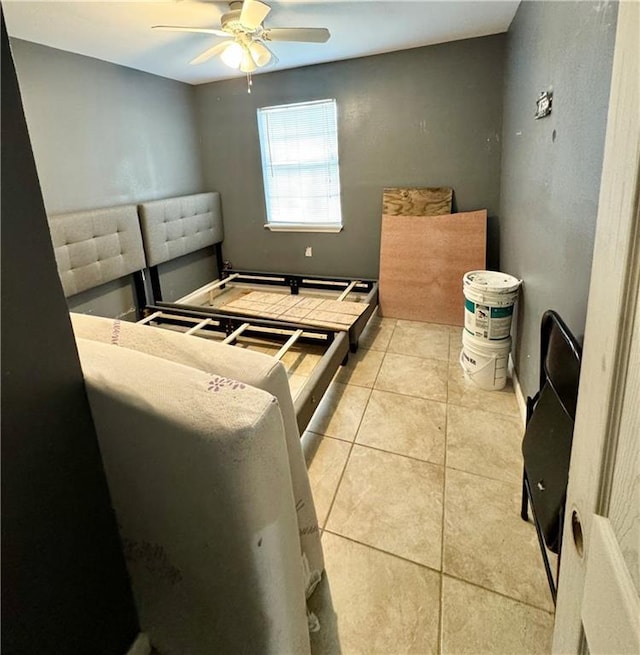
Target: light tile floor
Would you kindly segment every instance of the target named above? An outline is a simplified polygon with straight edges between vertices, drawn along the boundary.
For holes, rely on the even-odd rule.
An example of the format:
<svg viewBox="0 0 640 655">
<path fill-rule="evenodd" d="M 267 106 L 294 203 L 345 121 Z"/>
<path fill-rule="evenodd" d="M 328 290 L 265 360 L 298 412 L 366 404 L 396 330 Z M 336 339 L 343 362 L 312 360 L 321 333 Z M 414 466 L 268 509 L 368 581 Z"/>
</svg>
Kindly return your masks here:
<svg viewBox="0 0 640 655">
<path fill-rule="evenodd" d="M 360 339 L 360 351 L 339 371 L 302 439 L 321 526 L 327 573 L 309 603 L 321 623 L 320 631 L 312 634 L 312 655 L 463 653 L 549 653 L 553 622 L 552 607 L 533 526 L 519 519 L 522 425 L 512 385 L 499 392 L 482 392 L 465 381 L 457 362 L 460 349 L 460 328 L 374 317 Z"/>
</svg>

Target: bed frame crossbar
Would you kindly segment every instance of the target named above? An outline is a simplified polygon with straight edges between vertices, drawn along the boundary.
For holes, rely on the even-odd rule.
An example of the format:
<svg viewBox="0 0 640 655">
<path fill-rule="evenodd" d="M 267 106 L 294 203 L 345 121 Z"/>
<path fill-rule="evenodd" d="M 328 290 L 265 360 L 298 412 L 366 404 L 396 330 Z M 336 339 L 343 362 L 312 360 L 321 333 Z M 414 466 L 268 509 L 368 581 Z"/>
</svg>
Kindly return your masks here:
<svg viewBox="0 0 640 655">
<path fill-rule="evenodd" d="M 340 295 L 337 299 L 337 301 L 344 301 L 348 294 L 353 290 L 355 286 L 359 284 L 359 281 L 352 281 L 347 287 Z"/>
<path fill-rule="evenodd" d="M 229 281 L 232 275 L 234 283 L 245 283 L 253 285 L 273 285 L 288 286 L 294 296 L 298 294 L 300 289 L 309 289 L 340 292 L 337 300 L 344 301 L 350 293 L 366 293 L 364 301 L 368 306 L 367 310 L 360 315 L 348 330 L 350 352 L 355 353 L 358 349 L 358 342 L 360 334 L 378 305 L 378 282 L 372 279 L 352 280 L 348 278 L 312 276 L 256 272 L 227 268 L 222 272 L 229 277 L 223 278 L 224 282 Z"/>
<path fill-rule="evenodd" d="M 208 318 L 201 321 L 193 327 L 186 331 L 185 333 L 186 335 L 190 335 L 195 333 L 210 323 L 212 319 Z"/>
<path fill-rule="evenodd" d="M 286 274 L 240 271 L 225 269 L 223 278 L 207 285 L 180 299 L 180 303 L 156 302 L 157 307 L 168 308 L 177 311 L 189 310 L 194 311 L 212 312 L 219 316 L 232 316 L 253 324 L 257 321 L 251 316 L 228 312 L 221 308 L 211 309 L 198 305 L 189 304 L 197 297 L 201 297 L 204 292 L 210 294 L 217 289 L 223 289 L 227 283 L 244 284 L 255 286 L 263 285 L 276 286 L 288 286 L 293 295 L 297 295 L 301 288 L 339 292 L 338 301 L 344 301 L 350 293 L 366 293 L 363 302 L 369 306 L 355 321 L 349 328 L 349 343 L 351 352 L 357 352 L 359 336 L 378 305 L 378 284 L 376 280 L 365 279 L 361 280 L 353 280 L 345 278 L 327 278 L 316 276 L 299 276 Z"/>
<path fill-rule="evenodd" d="M 280 360 L 303 334 L 303 330 L 299 329 L 293 334 L 274 356 L 276 359 Z"/>
<path fill-rule="evenodd" d="M 162 307 L 152 305 L 147 308 L 152 313 L 137 323 L 142 324 L 170 325 L 188 328 L 185 333 L 193 335 L 209 331 L 223 332 L 227 335 L 221 343 L 234 344 L 240 335 L 266 340 L 285 341 L 274 357 L 280 361 L 296 342 L 320 343 L 327 347 L 323 357 L 314 369 L 308 381 L 295 400 L 294 405 L 299 433 L 303 434 L 318 405 L 340 365 L 346 363 L 349 355 L 349 342 L 347 333 L 323 328 L 312 328 L 298 324 L 272 321 L 264 319 L 246 319 L 204 311 L 186 310 L 180 306 L 166 308 L 163 303 Z"/>
<path fill-rule="evenodd" d="M 223 278 L 222 283 L 229 281 L 232 276 L 235 282 L 259 285 L 276 285 L 289 287 L 294 295 L 298 294 L 300 289 L 309 289 L 335 291 L 343 292 L 348 289 L 348 294 L 352 291 L 362 293 L 370 292 L 375 284 L 376 280 L 353 280 L 349 278 L 317 276 L 306 276 L 290 274 L 258 272 L 242 270 L 227 269 L 222 273 L 228 277 Z"/>
<path fill-rule="evenodd" d="M 158 317 L 162 315 L 162 311 L 156 311 L 143 318 L 137 322 L 142 325 L 145 324 L 149 323 Z"/>
<path fill-rule="evenodd" d="M 246 322 L 241 325 L 229 335 L 221 342 L 224 344 L 230 344 L 236 341 L 238 337 L 250 327 L 250 323 Z"/>
<path fill-rule="evenodd" d="M 252 318 L 217 313 L 203 307 L 198 310 L 186 309 L 182 306 L 170 303 L 162 303 L 162 306 L 152 305 L 146 309 L 152 313 L 141 322 L 171 325 L 181 327 L 188 327 L 185 333 L 192 334 L 199 332 L 222 332 L 226 334 L 225 343 L 232 343 L 241 335 L 249 337 L 280 342 L 287 340 L 297 332 L 301 332 L 288 347 L 289 349 L 295 341 L 316 344 L 324 344 L 331 343 L 339 332 L 328 328 L 306 326 L 301 324 L 276 321 L 251 317 Z"/>
</svg>

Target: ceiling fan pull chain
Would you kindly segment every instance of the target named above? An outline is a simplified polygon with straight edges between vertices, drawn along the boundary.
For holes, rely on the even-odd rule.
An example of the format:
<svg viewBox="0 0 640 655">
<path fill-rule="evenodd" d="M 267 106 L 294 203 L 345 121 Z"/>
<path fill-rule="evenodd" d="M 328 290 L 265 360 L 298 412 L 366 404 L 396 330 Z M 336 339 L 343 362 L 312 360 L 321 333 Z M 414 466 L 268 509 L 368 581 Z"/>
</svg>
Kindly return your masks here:
<svg viewBox="0 0 640 655">
<path fill-rule="evenodd" d="M 249 72 L 247 72 L 247 90 L 248 94 L 251 94 L 251 88 L 253 83 L 252 80 L 252 74 Z"/>
</svg>

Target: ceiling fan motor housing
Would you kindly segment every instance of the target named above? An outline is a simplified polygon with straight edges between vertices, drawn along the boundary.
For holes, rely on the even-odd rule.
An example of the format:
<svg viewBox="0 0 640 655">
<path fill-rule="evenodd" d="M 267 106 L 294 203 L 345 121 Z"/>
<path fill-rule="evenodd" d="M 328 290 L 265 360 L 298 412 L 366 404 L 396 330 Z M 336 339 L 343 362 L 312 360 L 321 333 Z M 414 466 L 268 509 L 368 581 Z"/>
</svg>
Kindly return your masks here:
<svg viewBox="0 0 640 655">
<path fill-rule="evenodd" d="M 240 31 L 246 31 L 246 27 L 245 29 L 240 22 L 241 10 L 232 10 L 222 15 L 220 19 L 221 25 L 222 30 L 231 32 Z"/>
<path fill-rule="evenodd" d="M 330 35 L 326 28 L 264 28 L 263 22 L 272 9 L 263 0 L 230 0 L 229 11 L 220 16 L 221 29 L 166 25 L 155 25 L 153 29 L 183 32 L 197 32 L 228 38 L 223 42 L 212 46 L 193 59 L 190 63 L 195 64 L 202 63 L 219 54 L 225 63 L 232 68 L 237 68 L 249 74 L 259 67 L 265 66 L 272 61 L 278 62 L 277 58 L 265 42 L 276 41 L 310 43 L 325 43 Z"/>
</svg>

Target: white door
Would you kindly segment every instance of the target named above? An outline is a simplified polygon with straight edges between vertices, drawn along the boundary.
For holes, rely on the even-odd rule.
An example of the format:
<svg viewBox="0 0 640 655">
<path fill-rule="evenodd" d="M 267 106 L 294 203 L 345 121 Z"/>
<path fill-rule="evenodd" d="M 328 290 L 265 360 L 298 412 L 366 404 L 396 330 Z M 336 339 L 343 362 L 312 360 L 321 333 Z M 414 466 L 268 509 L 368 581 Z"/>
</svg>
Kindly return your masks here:
<svg viewBox="0 0 640 655">
<path fill-rule="evenodd" d="M 640 350 L 640 221 L 638 196 L 640 192 L 640 3 L 622 0 L 619 9 L 605 149 L 577 413 L 570 470 L 553 646 L 553 653 L 640 654 Z"/>
</svg>

